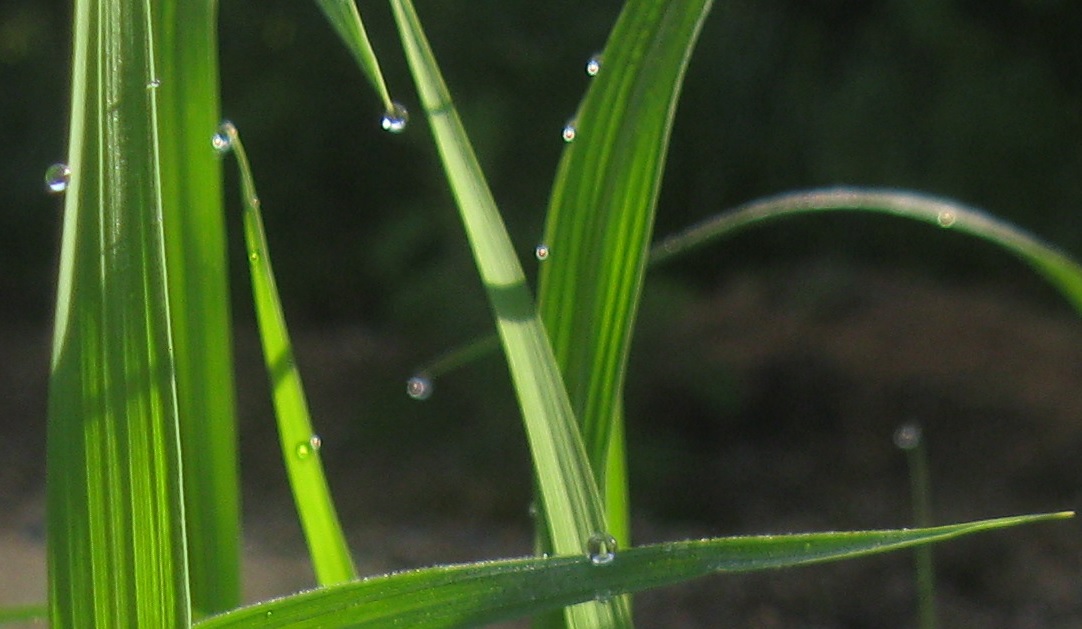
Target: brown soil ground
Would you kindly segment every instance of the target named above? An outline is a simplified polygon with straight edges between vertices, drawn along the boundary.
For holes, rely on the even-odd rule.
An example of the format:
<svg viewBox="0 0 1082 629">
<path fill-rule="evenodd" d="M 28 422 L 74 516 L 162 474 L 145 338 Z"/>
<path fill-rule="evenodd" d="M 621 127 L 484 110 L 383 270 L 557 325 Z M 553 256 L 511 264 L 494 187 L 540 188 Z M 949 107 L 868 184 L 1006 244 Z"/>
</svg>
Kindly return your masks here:
<svg viewBox="0 0 1082 629">
<path fill-rule="evenodd" d="M 898 527 L 911 522 L 905 457 L 892 445 L 891 434 L 904 421 L 923 425 L 931 468 L 936 520 L 942 523 L 1020 513 L 1078 508 L 1082 500 L 1082 322 L 1050 300 L 991 286 L 957 286 L 926 278 L 862 267 L 808 264 L 781 270 L 732 274 L 712 295 L 685 304 L 654 295 L 643 313 L 667 312 L 642 330 L 630 376 L 629 426 L 636 536 L 639 542 L 730 534 Z M 391 397 L 373 390 L 392 387 L 397 400 L 410 367 L 400 343 L 352 327 L 297 333 L 298 357 L 324 441 L 324 457 L 362 573 L 528 553 L 529 471 L 515 423 L 480 446 L 448 428 L 488 429 L 483 420 L 463 420 L 471 404 L 448 377 L 432 400 L 401 412 L 424 427 L 383 423 L 371 435 L 356 428 L 356 414 Z M 637 616 L 642 627 L 898 628 L 915 626 L 912 555 L 900 553 L 844 563 L 750 575 L 723 575 L 637 597 Z M 1070 628 L 1082 626 L 1082 538 L 1075 520 L 977 536 L 935 547 L 941 627 Z M 33 602 L 44 599 L 42 503 L 45 368 L 49 333 L 42 329 L 0 329 L 0 457 L 0 605 Z M 246 506 L 246 596 L 252 600 L 309 587 L 312 579 L 281 472 L 261 384 L 259 358 L 251 332 L 238 333 L 241 426 Z"/>
</svg>

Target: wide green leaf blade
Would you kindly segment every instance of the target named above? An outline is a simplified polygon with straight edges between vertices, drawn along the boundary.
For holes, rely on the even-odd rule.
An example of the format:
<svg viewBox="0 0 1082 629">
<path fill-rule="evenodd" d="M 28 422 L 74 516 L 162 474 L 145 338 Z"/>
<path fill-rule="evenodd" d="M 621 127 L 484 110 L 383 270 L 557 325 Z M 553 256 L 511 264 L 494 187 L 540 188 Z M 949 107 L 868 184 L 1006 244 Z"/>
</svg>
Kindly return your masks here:
<svg viewBox="0 0 1082 629">
<path fill-rule="evenodd" d="M 713 239 L 729 235 L 747 227 L 787 217 L 821 212 L 844 211 L 860 211 L 881 213 L 920 221 L 983 239 L 995 244 L 1023 260 L 1055 286 L 1077 311 L 1082 313 L 1082 266 L 1061 251 L 1016 226 L 953 200 L 911 192 L 858 188 L 835 188 L 786 193 L 750 202 L 721 213 L 657 243 L 652 250 L 652 263 L 659 263 Z"/>
<path fill-rule="evenodd" d="M 550 253 L 541 266 L 539 296 L 540 308 L 577 417 L 581 423 L 584 443 L 598 482 L 605 489 L 608 520 L 620 543 L 629 544 L 629 531 L 621 404 L 629 347 L 641 290 L 667 148 L 685 68 L 712 0 L 631 0 L 625 6 L 603 52 L 597 72 L 576 119 L 574 140 L 563 154 L 550 199 L 545 238 Z"/>
<path fill-rule="evenodd" d="M 410 0 L 390 0 L 418 92 L 463 221 L 479 272 L 489 298 L 523 416 L 553 547 L 560 555 L 585 553 L 590 537 L 608 534 L 602 504 L 552 350 L 528 288 L 524 274 L 502 220 L 415 11 Z M 623 600 L 611 604 L 568 610 L 574 627 L 629 626 L 629 612 Z"/>
<path fill-rule="evenodd" d="M 153 53 L 156 34 L 150 3 L 127 0 L 78 0 L 74 10 L 75 33 L 72 114 L 69 147 L 70 184 L 66 193 L 49 395 L 47 442 L 47 531 L 50 622 L 52 627 L 184 627 L 190 620 L 178 421 L 163 235 L 156 90 L 152 87 L 158 71 Z"/>
<path fill-rule="evenodd" d="M 231 321 L 220 161 L 210 145 L 219 120 L 217 53 L 217 3 L 213 0 L 162 2 L 153 16 L 158 25 L 155 52 L 157 71 L 148 87 L 157 95 L 162 204 L 183 460 L 191 598 L 196 613 L 208 614 L 236 607 L 240 602 L 240 509 L 232 357 Z"/>
<path fill-rule="evenodd" d="M 620 552 L 600 566 L 584 556 L 537 557 L 438 567 L 389 575 L 303 593 L 246 608 L 198 623 L 198 629 L 239 629 L 259 627 L 323 628 L 354 627 L 369 629 L 409 626 L 414 629 L 470 627 L 537 613 L 560 606 L 586 603 L 587 608 L 616 595 L 672 584 L 712 573 L 733 573 L 806 565 L 863 556 L 956 538 L 960 536 L 1024 524 L 1070 517 L 1071 512 L 1003 518 L 923 529 L 737 537 L 675 542 L 638 547 Z"/>
<path fill-rule="evenodd" d="M 318 583 L 324 585 L 340 583 L 357 577 L 323 470 L 320 454 L 321 440 L 313 430 L 303 386 L 296 363 L 271 263 L 269 249 L 263 227 L 261 208 L 248 158 L 235 126 L 228 122 L 223 124 L 215 142 L 222 150 L 231 150 L 236 156 L 241 177 L 244 233 L 251 278 L 255 310 L 270 384 L 284 464 Z"/>
</svg>

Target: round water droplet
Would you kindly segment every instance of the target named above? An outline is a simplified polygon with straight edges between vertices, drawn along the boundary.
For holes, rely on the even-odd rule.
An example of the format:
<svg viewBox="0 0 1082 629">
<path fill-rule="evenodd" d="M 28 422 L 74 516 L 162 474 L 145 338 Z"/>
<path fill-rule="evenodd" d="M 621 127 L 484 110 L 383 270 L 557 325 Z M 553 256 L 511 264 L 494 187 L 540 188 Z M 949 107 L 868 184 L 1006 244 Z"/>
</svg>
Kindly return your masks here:
<svg viewBox="0 0 1082 629">
<path fill-rule="evenodd" d="M 587 75 L 592 77 L 597 75 L 600 71 L 601 67 L 601 59 L 600 55 L 593 55 L 587 62 L 585 68 Z"/>
<path fill-rule="evenodd" d="M 900 449 L 905 450 L 911 450 L 917 448 L 920 444 L 922 436 L 922 430 L 920 425 L 915 422 L 907 422 L 896 429 L 893 435 L 894 444 Z"/>
<path fill-rule="evenodd" d="M 617 543 L 615 539 L 611 534 L 605 533 L 596 533 L 590 537 L 587 543 L 587 555 L 593 565 L 605 565 L 610 563 L 615 559 L 617 548 Z"/>
<path fill-rule="evenodd" d="M 217 153 L 221 154 L 228 153 L 232 147 L 232 138 L 235 131 L 234 125 L 228 121 L 224 121 L 220 125 L 217 131 L 212 138 L 212 146 Z"/>
<path fill-rule="evenodd" d="M 260 257 L 259 253 L 255 251 L 251 251 L 253 252 L 250 252 L 248 257 L 249 257 L 250 262 L 254 263 L 259 261 Z"/>
<path fill-rule="evenodd" d="M 953 211 L 947 210 L 940 211 L 937 216 L 937 222 L 941 228 L 950 228 L 955 224 L 957 217 Z"/>
<path fill-rule="evenodd" d="M 400 103 L 393 101 L 391 110 L 385 112 L 381 120 L 381 125 L 384 130 L 393 133 L 400 133 L 404 131 L 408 123 L 409 117 L 408 110 Z"/>
<path fill-rule="evenodd" d="M 47 168 L 44 179 L 46 188 L 49 192 L 58 194 L 64 192 L 69 186 L 71 175 L 71 170 L 66 164 L 60 163 L 56 163 Z"/>
<path fill-rule="evenodd" d="M 562 137 L 565 142 L 569 143 L 575 140 L 577 132 L 574 122 L 568 122 L 565 126 L 562 131 Z"/>
<path fill-rule="evenodd" d="M 300 459 L 306 459 L 318 452 L 322 444 L 321 438 L 317 435 L 313 434 L 307 441 L 299 443 L 295 449 L 296 456 Z"/>
<path fill-rule="evenodd" d="M 407 394 L 412 398 L 416 400 L 426 400 L 432 395 L 433 389 L 433 384 L 426 376 L 418 375 L 410 378 L 407 382 Z"/>
<path fill-rule="evenodd" d="M 539 244 L 535 250 L 535 255 L 538 261 L 542 261 L 547 260 L 550 254 L 550 248 L 545 244 Z"/>
</svg>

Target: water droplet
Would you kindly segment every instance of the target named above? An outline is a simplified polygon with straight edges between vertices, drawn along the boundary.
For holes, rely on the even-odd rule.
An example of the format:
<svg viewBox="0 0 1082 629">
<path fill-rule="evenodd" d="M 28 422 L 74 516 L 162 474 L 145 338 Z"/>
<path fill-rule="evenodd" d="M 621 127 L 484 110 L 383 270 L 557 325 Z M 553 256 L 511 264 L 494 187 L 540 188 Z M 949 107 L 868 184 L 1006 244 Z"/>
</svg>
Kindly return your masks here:
<svg viewBox="0 0 1082 629">
<path fill-rule="evenodd" d="M 920 444 L 922 436 L 922 430 L 920 425 L 915 422 L 907 422 L 898 427 L 893 434 L 893 439 L 894 443 L 899 449 L 906 450 L 911 450 L 917 448 Z"/>
<path fill-rule="evenodd" d="M 937 221 L 940 227 L 949 228 L 955 224 L 957 217 L 953 211 L 947 210 L 943 210 L 938 213 L 937 217 Z"/>
<path fill-rule="evenodd" d="M 568 143 L 572 142 L 575 138 L 577 133 L 576 127 L 573 121 L 569 121 L 565 126 L 562 131 L 562 137 L 564 141 Z"/>
<path fill-rule="evenodd" d="M 146 85 L 147 89 L 155 89 L 161 86 L 161 80 L 156 78 L 149 81 Z"/>
<path fill-rule="evenodd" d="M 44 179 L 46 188 L 49 192 L 57 194 L 62 193 L 68 188 L 71 176 L 71 170 L 67 164 L 61 163 L 56 163 L 47 168 Z"/>
<path fill-rule="evenodd" d="M 400 133 L 404 131 L 408 123 L 409 117 L 408 110 L 400 103 L 393 101 L 391 110 L 385 112 L 381 120 L 381 125 L 384 130 L 393 133 Z"/>
<path fill-rule="evenodd" d="M 317 435 L 312 435 L 308 441 L 302 442 L 296 446 L 296 456 L 300 459 L 306 459 L 318 452 L 322 444 L 321 438 Z"/>
<path fill-rule="evenodd" d="M 212 146 L 217 153 L 222 154 L 228 153 L 232 147 L 232 138 L 236 131 L 234 126 L 230 121 L 225 121 L 219 126 L 218 130 L 212 138 Z"/>
<path fill-rule="evenodd" d="M 600 72 L 601 66 L 601 55 L 593 55 L 587 62 L 585 68 L 586 74 L 591 77 L 596 76 Z"/>
<path fill-rule="evenodd" d="M 615 558 L 617 547 L 617 543 L 615 539 L 611 534 L 605 533 L 596 533 L 590 537 L 587 543 L 587 555 L 593 565 L 605 565 L 611 563 Z"/>
<path fill-rule="evenodd" d="M 259 253 L 255 251 L 251 251 L 253 252 L 250 252 L 248 257 L 249 257 L 250 262 L 254 263 L 259 261 L 260 257 Z"/>
<path fill-rule="evenodd" d="M 410 378 L 407 382 L 407 394 L 412 398 L 416 400 L 426 400 L 432 395 L 433 389 L 433 384 L 426 376 L 418 375 Z"/>
<path fill-rule="evenodd" d="M 535 250 L 535 255 L 538 261 L 542 261 L 547 260 L 550 254 L 550 248 L 545 244 L 539 244 Z"/>
</svg>

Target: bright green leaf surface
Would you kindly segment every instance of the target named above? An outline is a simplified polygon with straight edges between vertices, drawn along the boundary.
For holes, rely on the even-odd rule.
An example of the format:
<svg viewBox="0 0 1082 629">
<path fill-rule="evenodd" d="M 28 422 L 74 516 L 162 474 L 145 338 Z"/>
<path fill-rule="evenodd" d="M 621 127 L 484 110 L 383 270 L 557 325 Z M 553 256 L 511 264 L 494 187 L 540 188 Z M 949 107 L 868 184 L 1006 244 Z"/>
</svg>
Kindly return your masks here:
<svg viewBox="0 0 1082 629">
<path fill-rule="evenodd" d="M 576 119 L 576 136 L 563 155 L 550 201 L 545 241 L 552 252 L 540 268 L 540 308 L 575 411 L 581 423 L 584 443 L 599 484 L 605 488 L 609 523 L 621 543 L 629 543 L 625 457 L 622 435 L 622 396 L 630 341 L 640 295 L 670 132 L 685 69 L 702 23 L 712 4 L 710 0 L 631 0 L 625 6 L 605 48 L 600 67 Z"/>
<path fill-rule="evenodd" d="M 312 427 L 302 383 L 295 361 L 273 272 L 251 168 L 235 127 L 230 123 L 224 123 L 222 130 L 238 162 L 241 175 L 244 229 L 257 319 L 272 392 L 283 459 L 318 583 L 322 585 L 341 583 L 355 578 L 356 574 L 323 471 L 319 449 L 321 442 Z"/>
<path fill-rule="evenodd" d="M 979 210 L 951 200 L 911 192 L 854 188 L 837 188 L 786 193 L 747 203 L 720 214 L 658 243 L 652 250 L 652 262 L 661 263 L 673 256 L 711 240 L 754 225 L 790 216 L 829 211 L 869 211 L 917 220 L 989 241 L 1001 247 L 1025 261 L 1057 288 L 1076 310 L 1082 313 L 1082 267 L 1060 251 L 1021 229 Z"/>
<path fill-rule="evenodd" d="M 675 583 L 711 573 L 732 573 L 812 564 L 869 555 L 1027 523 L 1070 517 L 1070 512 L 997 519 L 924 529 L 741 537 L 676 542 L 639 547 L 620 552 L 607 564 L 595 565 L 584 556 L 518 559 L 441 567 L 395 574 L 300 594 L 250 607 L 197 624 L 200 629 L 359 627 L 369 629 L 406 626 L 415 629 L 469 627 L 537 613 L 560 606 L 584 603 L 583 607 L 597 606 L 596 600 Z"/>
<path fill-rule="evenodd" d="M 155 41 L 156 74 L 150 88 L 157 97 L 161 192 L 182 446 L 192 607 L 199 613 L 219 612 L 240 605 L 240 509 L 232 363 L 232 336 L 220 163 L 209 142 L 218 124 L 217 7 L 215 0 L 186 0 L 159 3 L 154 15 L 159 36 Z"/>
<path fill-rule="evenodd" d="M 181 481 L 180 447 L 164 250 L 158 143 L 154 17 L 149 3 L 126 0 L 79 0 L 75 5 L 73 94 L 69 158 L 72 177 L 66 195 L 49 397 L 47 446 L 48 554 L 50 623 L 53 629 L 95 627 L 184 627 L 190 616 Z"/>
<path fill-rule="evenodd" d="M 392 7 L 423 108 L 427 114 L 435 141 L 464 223 L 471 248 L 492 307 L 523 416 L 553 547 L 560 554 L 584 553 L 590 536 L 607 530 L 601 501 L 552 351 L 528 289 L 523 272 L 500 215 L 452 101 L 413 6 L 408 0 L 392 0 Z M 573 627 L 629 626 L 627 606 L 620 600 L 609 604 L 569 610 Z"/>
</svg>

